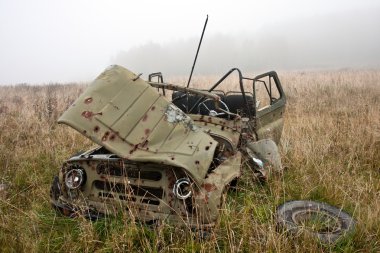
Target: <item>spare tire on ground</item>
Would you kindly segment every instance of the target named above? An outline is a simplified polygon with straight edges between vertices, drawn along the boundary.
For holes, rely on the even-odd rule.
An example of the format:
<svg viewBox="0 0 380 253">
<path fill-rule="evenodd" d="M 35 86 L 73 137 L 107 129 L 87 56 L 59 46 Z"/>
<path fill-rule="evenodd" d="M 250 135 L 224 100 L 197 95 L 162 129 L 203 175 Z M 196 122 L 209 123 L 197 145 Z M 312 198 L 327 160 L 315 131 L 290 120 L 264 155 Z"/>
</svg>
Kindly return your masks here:
<svg viewBox="0 0 380 253">
<path fill-rule="evenodd" d="M 279 226 L 295 236 L 303 232 L 316 237 L 324 243 L 333 243 L 346 234 L 354 230 L 355 223 L 353 219 L 350 215 L 338 208 L 325 203 L 313 201 L 298 201 L 292 201 L 286 202 L 278 207 L 276 213 L 276 219 Z"/>
</svg>

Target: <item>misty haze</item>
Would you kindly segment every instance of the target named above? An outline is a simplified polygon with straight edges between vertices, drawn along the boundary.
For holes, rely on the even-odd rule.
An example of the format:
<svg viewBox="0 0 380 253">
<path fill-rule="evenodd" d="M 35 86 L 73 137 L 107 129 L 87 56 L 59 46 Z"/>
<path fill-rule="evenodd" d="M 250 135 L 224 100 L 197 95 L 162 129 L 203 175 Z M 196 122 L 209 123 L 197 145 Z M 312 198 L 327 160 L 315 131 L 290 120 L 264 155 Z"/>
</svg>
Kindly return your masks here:
<svg viewBox="0 0 380 253">
<path fill-rule="evenodd" d="M 194 73 L 201 74 L 219 74 L 225 72 L 233 67 L 238 67 L 246 71 L 263 71 L 275 69 L 280 70 L 307 70 L 353 68 L 380 68 L 380 17 L 378 10 L 372 10 L 326 15 L 310 18 L 296 19 L 279 24 L 263 26 L 257 33 L 221 33 L 207 36 L 207 28 Z M 112 62 L 126 66 L 136 72 L 147 74 L 153 72 L 160 71 L 168 75 L 183 75 L 189 73 L 198 44 L 199 38 L 194 38 L 164 43 L 156 43 L 152 37 L 152 41 L 125 51 L 119 52 Z"/>
<path fill-rule="evenodd" d="M 322 0 L 313 2 L 298 0 L 281 1 L 269 0 L 260 2 L 243 0 L 236 3 L 229 1 L 201 1 L 183 2 L 167 0 L 154 2 L 145 0 L 128 2 L 120 0 L 114 0 L 110 3 L 99 0 L 35 1 L 17 0 L 13 1 L 0 1 L 0 85 L 23 83 L 38 84 L 54 82 L 89 82 L 108 66 L 114 64 L 120 64 L 146 77 L 149 73 L 160 71 L 166 76 L 188 75 L 191 69 L 206 15 L 210 15 L 194 74 L 199 75 L 223 73 L 235 66 L 246 72 L 259 72 L 272 69 L 281 70 L 309 70 L 355 68 L 369 68 L 376 69 L 380 67 L 380 2 L 372 0 L 353 1 L 345 0 Z"/>
</svg>

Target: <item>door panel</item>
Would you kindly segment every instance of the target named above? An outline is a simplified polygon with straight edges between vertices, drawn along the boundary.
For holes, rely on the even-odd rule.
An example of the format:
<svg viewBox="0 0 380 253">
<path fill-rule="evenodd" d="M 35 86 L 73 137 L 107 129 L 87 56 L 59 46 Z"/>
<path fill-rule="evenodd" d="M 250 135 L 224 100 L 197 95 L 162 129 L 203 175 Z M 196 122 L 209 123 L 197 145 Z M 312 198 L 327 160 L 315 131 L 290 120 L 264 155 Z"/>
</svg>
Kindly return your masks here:
<svg viewBox="0 0 380 253">
<path fill-rule="evenodd" d="M 265 73 L 254 78 L 254 87 L 256 102 L 256 131 L 259 139 L 263 139 L 268 138 L 273 139 L 277 143 L 279 142 L 282 132 L 284 122 L 283 115 L 285 110 L 286 98 L 284 93 L 279 79 L 276 72 L 272 71 L 272 72 Z"/>
</svg>

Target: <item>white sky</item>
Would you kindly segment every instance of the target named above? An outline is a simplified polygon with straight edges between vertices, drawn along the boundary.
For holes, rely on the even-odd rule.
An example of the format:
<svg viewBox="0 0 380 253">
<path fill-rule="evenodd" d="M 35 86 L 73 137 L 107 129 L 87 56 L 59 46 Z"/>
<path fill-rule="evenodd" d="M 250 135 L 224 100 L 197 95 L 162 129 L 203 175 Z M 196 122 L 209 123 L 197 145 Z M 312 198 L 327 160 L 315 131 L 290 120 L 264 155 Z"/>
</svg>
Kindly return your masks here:
<svg viewBox="0 0 380 253">
<path fill-rule="evenodd" d="M 380 1 L 372 0 L 291 0 L 287 1 L 275 0 L 227 1 L 223 0 L 209 1 L 195 0 L 191 1 L 167 0 L 154 1 L 142 0 L 125 1 L 119 0 L 0 0 L 0 84 L 35 83 L 89 81 L 93 79 L 106 67 L 111 64 L 113 59 L 117 53 L 148 42 L 157 42 L 162 43 L 194 37 L 199 37 L 207 14 L 209 18 L 205 39 L 212 34 L 223 33 L 227 34 L 250 33 L 254 34 L 260 28 L 275 23 L 279 23 L 305 17 L 311 17 L 331 13 L 373 8 L 380 6 Z"/>
</svg>

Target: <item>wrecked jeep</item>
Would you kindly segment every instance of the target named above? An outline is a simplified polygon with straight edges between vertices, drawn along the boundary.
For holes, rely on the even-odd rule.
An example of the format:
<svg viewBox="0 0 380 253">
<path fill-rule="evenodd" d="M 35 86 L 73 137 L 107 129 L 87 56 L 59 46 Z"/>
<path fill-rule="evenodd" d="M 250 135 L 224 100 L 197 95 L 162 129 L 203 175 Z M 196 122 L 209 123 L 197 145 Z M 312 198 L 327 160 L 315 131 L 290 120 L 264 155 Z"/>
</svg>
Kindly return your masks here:
<svg viewBox="0 0 380 253">
<path fill-rule="evenodd" d="M 276 72 L 269 72 L 253 78 L 244 77 L 239 69 L 233 68 L 211 87 L 205 90 L 164 83 L 161 73 L 150 74 L 148 82 L 121 66 L 113 65 L 98 76 L 95 80 L 63 115 L 57 121 L 70 126 L 100 146 L 96 148 L 76 155 L 66 161 L 55 178 L 51 188 L 51 204 L 67 216 L 83 215 L 93 220 L 102 216 L 127 211 L 134 219 L 146 222 L 164 221 L 174 224 L 206 228 L 214 225 L 221 207 L 223 194 L 229 186 L 235 184 L 243 169 L 250 169 L 258 177 L 264 179 L 274 170 L 281 170 L 281 162 L 276 143 L 280 140 L 283 127 L 283 116 L 286 100 L 281 84 Z M 237 73 L 239 86 L 239 90 L 224 92 L 219 86 L 233 73 Z M 258 99 L 258 87 L 262 88 L 262 98 Z M 252 166 L 242 166 L 247 162 Z"/>
</svg>

